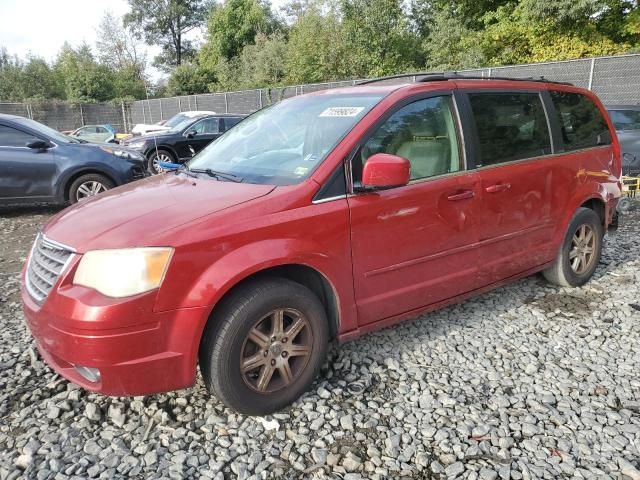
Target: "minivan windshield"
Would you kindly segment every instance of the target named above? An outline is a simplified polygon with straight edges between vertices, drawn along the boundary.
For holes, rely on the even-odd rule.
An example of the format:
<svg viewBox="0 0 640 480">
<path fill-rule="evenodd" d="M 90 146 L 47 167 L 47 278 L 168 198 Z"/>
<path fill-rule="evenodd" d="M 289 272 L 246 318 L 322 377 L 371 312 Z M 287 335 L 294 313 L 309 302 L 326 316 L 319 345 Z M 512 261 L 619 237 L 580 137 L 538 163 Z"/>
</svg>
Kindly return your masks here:
<svg viewBox="0 0 640 480">
<path fill-rule="evenodd" d="M 208 170 L 232 175 L 247 183 L 278 185 L 289 185 L 297 183 L 306 178 L 357 122 L 381 100 L 384 94 L 351 94 L 327 94 L 297 97 L 280 102 L 257 112 L 241 122 L 208 146 L 188 163 L 189 169 L 204 171 Z"/>
</svg>

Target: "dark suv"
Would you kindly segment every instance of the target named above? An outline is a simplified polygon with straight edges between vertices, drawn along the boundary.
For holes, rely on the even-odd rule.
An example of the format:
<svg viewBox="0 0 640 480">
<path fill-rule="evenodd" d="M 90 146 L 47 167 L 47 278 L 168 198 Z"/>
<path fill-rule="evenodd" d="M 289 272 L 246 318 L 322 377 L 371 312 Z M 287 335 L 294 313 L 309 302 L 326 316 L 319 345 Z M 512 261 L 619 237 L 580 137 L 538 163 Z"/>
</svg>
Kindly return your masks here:
<svg viewBox="0 0 640 480">
<path fill-rule="evenodd" d="M 245 116 L 239 115 L 225 114 L 205 115 L 186 118 L 168 131 L 151 133 L 146 135 L 125 140 L 123 145 L 143 153 L 149 160 L 149 168 L 152 173 L 159 173 L 162 169 L 159 164 L 160 162 L 175 163 L 183 163 L 188 160 L 227 130 L 242 120 Z"/>
<path fill-rule="evenodd" d="M 32 202 L 74 203 L 78 201 L 145 176 L 147 170 L 145 157 L 139 153 L 117 145 L 88 143 L 84 140 L 67 136 L 33 120 L 17 116 L 0 114 L 0 204 Z"/>
<path fill-rule="evenodd" d="M 627 175 L 636 176 L 640 175 L 640 105 L 628 105 L 624 106 L 608 106 L 606 107 L 616 130 L 621 147 L 622 153 L 622 163 L 623 173 Z"/>
</svg>

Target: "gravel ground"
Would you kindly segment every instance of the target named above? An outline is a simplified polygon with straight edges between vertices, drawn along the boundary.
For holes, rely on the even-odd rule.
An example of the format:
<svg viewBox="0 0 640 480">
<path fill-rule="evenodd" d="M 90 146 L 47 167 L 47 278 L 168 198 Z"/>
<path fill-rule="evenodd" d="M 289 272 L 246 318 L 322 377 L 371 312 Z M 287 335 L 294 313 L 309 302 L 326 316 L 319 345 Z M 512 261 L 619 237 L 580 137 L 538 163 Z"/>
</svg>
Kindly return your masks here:
<svg viewBox="0 0 640 480">
<path fill-rule="evenodd" d="M 519 479 L 544 478 L 640 478 L 640 286 L 640 211 L 627 214 L 619 231 L 607 238 L 602 262 L 593 281 L 580 289 L 560 289 L 548 285 L 537 275 L 478 298 L 335 348 L 312 390 L 287 411 L 265 418 L 248 418 L 227 409 L 208 395 L 200 380 L 193 389 L 148 397 L 110 398 L 85 392 L 57 376 L 41 361 L 23 321 L 19 299 L 19 271 L 38 228 L 55 210 L 48 207 L 0 211 L 0 316 L 2 341 L 0 345 L 0 478 L 243 478 L 342 478 L 418 478 Z"/>
</svg>

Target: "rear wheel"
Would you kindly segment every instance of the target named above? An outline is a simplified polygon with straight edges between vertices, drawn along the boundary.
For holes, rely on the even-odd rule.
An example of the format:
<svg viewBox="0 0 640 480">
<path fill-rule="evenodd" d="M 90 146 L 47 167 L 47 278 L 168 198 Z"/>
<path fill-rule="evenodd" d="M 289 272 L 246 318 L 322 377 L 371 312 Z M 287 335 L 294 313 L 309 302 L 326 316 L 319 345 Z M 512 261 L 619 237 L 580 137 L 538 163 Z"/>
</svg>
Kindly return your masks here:
<svg viewBox="0 0 640 480">
<path fill-rule="evenodd" d="M 293 281 L 277 278 L 272 278 L 250 283 L 241 287 L 224 300 L 212 317 L 205 330 L 200 353 L 200 367 L 207 387 L 226 405 L 242 413 L 253 415 L 265 415 L 281 409 L 294 401 L 307 390 L 315 378 L 326 354 L 329 335 L 326 315 L 318 298 L 307 288 Z"/>
<path fill-rule="evenodd" d="M 87 174 L 79 177 L 72 183 L 69 189 L 69 200 L 71 203 L 75 203 L 81 200 L 91 197 L 108 190 L 114 187 L 114 183 L 110 179 L 103 175 L 99 174 Z"/>
<path fill-rule="evenodd" d="M 167 151 L 159 148 L 156 152 L 154 149 L 149 157 L 149 169 L 153 174 L 157 174 L 162 172 L 165 170 L 158 164 L 161 162 L 171 163 L 175 163 L 175 159 L 171 153 Z"/>
<path fill-rule="evenodd" d="M 566 235 L 560 250 L 553 265 L 542 273 L 549 282 L 562 286 L 574 287 L 583 285 L 590 279 L 598 265 L 601 255 L 603 232 L 603 227 L 601 219 L 593 210 L 586 208 L 579 208 L 571 221 Z"/>
</svg>

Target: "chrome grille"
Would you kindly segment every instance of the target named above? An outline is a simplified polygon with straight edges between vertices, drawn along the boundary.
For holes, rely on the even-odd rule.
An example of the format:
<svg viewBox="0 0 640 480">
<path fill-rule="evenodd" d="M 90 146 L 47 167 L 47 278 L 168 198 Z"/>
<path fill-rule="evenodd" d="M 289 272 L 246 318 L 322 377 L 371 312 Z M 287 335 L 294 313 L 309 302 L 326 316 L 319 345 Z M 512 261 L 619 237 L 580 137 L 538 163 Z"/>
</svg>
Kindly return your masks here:
<svg viewBox="0 0 640 480">
<path fill-rule="evenodd" d="M 26 287 L 28 292 L 36 301 L 41 302 L 47 297 L 51 290 L 58 280 L 60 275 L 63 271 L 73 256 L 74 251 L 70 248 L 47 239 L 44 235 L 39 234 L 33 246 L 26 273 Z"/>
</svg>

